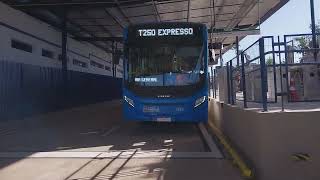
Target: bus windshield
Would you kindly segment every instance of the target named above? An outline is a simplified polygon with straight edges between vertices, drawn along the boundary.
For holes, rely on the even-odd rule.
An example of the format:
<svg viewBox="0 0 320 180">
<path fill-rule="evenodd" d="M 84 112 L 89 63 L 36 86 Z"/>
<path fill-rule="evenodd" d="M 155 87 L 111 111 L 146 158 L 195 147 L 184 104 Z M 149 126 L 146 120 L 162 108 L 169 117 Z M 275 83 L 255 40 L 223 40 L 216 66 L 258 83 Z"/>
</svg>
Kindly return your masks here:
<svg viewBox="0 0 320 180">
<path fill-rule="evenodd" d="M 200 46 L 193 45 L 187 46 L 176 45 L 172 46 L 166 45 L 157 45 L 159 46 L 139 47 L 128 47 L 128 55 L 127 72 L 125 78 L 128 84 L 142 87 L 147 86 L 159 86 L 163 87 L 170 86 L 188 86 L 196 84 L 203 80 L 205 75 L 204 66 L 204 47 Z"/>
</svg>

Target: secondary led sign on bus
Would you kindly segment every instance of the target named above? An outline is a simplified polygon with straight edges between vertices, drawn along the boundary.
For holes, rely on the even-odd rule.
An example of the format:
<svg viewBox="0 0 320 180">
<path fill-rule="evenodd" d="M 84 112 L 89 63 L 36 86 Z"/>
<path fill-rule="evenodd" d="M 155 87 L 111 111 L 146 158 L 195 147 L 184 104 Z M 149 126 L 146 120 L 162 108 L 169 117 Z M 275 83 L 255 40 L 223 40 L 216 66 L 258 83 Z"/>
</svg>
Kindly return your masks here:
<svg viewBox="0 0 320 180">
<path fill-rule="evenodd" d="M 143 37 L 156 36 L 178 36 L 189 35 L 193 35 L 193 28 L 173 28 L 169 29 L 139 29 L 138 32 L 139 36 Z"/>
</svg>

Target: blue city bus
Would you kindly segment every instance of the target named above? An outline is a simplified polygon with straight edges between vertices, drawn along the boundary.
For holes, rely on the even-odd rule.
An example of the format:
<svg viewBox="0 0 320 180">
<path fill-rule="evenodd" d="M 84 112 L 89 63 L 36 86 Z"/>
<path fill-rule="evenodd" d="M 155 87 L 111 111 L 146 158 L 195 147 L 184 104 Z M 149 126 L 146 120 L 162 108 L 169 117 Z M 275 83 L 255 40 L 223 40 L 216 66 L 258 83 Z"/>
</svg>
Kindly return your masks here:
<svg viewBox="0 0 320 180">
<path fill-rule="evenodd" d="M 184 22 L 179 22 L 171 23 L 166 22 L 162 23 L 154 23 L 131 25 L 124 30 L 124 48 L 123 65 L 124 69 L 123 88 L 123 112 L 125 120 L 134 121 L 184 122 L 206 122 L 208 118 L 208 54 L 207 29 L 204 24 Z"/>
</svg>

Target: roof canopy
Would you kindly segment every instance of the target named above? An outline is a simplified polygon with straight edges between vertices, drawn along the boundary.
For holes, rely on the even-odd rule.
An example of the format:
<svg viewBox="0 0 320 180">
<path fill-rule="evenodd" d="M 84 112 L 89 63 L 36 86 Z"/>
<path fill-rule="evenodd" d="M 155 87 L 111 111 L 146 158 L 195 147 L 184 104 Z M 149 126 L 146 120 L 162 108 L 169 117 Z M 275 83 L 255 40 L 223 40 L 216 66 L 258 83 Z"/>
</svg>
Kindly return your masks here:
<svg viewBox="0 0 320 180">
<path fill-rule="evenodd" d="M 255 29 L 265 20 L 285 4 L 289 0 L 267 0 L 263 1 L 257 0 L 156 0 L 110 0 L 106 1 L 98 0 L 4 0 L 4 2 L 15 8 L 19 9 L 56 27 L 59 28 L 62 22 L 64 12 L 67 12 L 65 16 L 67 21 L 67 31 L 72 35 L 80 40 L 90 41 L 96 45 L 106 50 L 110 50 L 113 41 L 121 41 L 122 33 L 123 28 L 130 24 L 153 22 L 182 22 L 198 22 L 206 24 L 210 32 L 219 32 L 223 31 Z M 229 47 L 235 43 L 236 37 L 229 36 L 227 37 L 216 37 L 209 34 L 209 42 L 220 44 Z M 245 36 L 241 36 L 240 39 Z"/>
</svg>

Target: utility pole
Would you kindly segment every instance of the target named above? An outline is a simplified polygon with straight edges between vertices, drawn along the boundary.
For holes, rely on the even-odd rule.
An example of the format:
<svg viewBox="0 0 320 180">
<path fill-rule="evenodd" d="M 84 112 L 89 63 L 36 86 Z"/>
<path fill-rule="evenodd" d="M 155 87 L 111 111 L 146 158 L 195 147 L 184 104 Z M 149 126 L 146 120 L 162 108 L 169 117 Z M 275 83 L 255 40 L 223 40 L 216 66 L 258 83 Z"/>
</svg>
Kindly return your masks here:
<svg viewBox="0 0 320 180">
<path fill-rule="evenodd" d="M 310 0 L 310 4 L 311 16 L 311 22 L 312 36 L 313 50 L 314 48 L 313 52 L 314 50 L 314 61 L 317 61 L 317 53 L 316 48 L 318 48 L 316 35 L 316 26 L 315 19 L 314 4 L 314 0 Z"/>
</svg>

